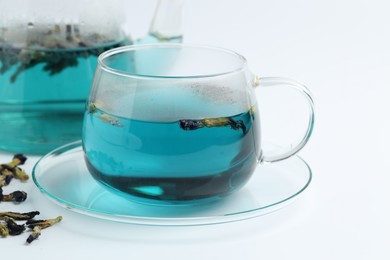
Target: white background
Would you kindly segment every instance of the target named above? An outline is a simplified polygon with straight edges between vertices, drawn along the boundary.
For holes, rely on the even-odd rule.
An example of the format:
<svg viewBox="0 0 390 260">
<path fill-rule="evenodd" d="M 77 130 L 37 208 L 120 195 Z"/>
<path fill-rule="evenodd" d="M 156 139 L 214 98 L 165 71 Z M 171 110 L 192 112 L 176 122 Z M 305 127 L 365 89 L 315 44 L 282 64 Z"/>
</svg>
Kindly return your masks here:
<svg viewBox="0 0 390 260">
<path fill-rule="evenodd" d="M 247 221 L 220 225 L 195 227 L 149 227 L 108 222 L 70 212 L 46 200 L 31 181 L 19 187 L 29 192 L 29 199 L 22 205 L 0 203 L 0 210 L 31 210 L 40 209 L 43 217 L 64 216 L 64 221 L 55 227 L 45 231 L 40 239 L 27 247 L 24 243 L 25 237 L 11 237 L 0 240 L 1 259 L 12 255 L 18 259 L 29 257 L 44 259 L 108 259 L 122 258 L 127 259 L 355 259 L 390 259 L 390 176 L 390 141 L 389 104 L 390 92 L 390 3 L 384 0 L 330 0 L 326 1 L 306 0 L 213 0 L 187 0 L 184 9 L 184 42 L 214 45 L 232 49 L 246 56 L 251 70 L 262 76 L 285 76 L 296 79 L 309 87 L 313 94 L 316 105 L 316 123 L 311 142 L 299 153 L 312 167 L 314 177 L 311 186 L 297 202 L 280 211 Z M 146 34 L 156 1 L 148 0 L 144 1 L 130 0 L 129 5 L 129 27 L 135 38 Z M 29 171 L 38 157 L 31 157 L 24 168 Z M 1 162 L 9 160 L 12 154 L 0 153 Z"/>
</svg>

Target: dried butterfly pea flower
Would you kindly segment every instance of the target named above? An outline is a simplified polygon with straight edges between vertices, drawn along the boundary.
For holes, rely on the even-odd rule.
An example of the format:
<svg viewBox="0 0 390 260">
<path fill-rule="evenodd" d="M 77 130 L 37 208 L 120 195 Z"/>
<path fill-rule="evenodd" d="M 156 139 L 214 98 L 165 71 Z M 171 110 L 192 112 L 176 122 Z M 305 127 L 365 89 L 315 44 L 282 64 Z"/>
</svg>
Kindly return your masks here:
<svg viewBox="0 0 390 260">
<path fill-rule="evenodd" d="M 229 126 L 234 130 L 239 130 L 241 129 L 244 135 L 246 132 L 246 127 L 243 121 L 241 120 L 235 120 L 230 117 L 221 117 L 220 118 L 216 118 L 194 119 L 187 119 L 179 120 L 179 124 L 182 129 L 185 130 L 196 130 L 205 127 L 222 127 Z"/>
<path fill-rule="evenodd" d="M 58 216 L 58 217 L 51 219 L 41 220 L 37 220 L 31 219 L 26 222 L 26 224 L 28 227 L 28 228 L 32 229 L 37 226 L 38 226 L 42 229 L 48 228 L 49 227 L 61 221 L 62 220 L 62 216 Z"/>
<path fill-rule="evenodd" d="M 28 220 L 32 219 L 36 216 L 40 214 L 40 212 L 38 211 L 33 211 L 24 213 L 12 212 L 0 212 L 0 219 L 5 219 L 3 218 L 8 217 L 18 221 L 21 220 Z"/>
<path fill-rule="evenodd" d="M 41 234 L 41 228 L 39 226 L 35 226 L 33 229 L 33 231 L 29 236 L 26 241 L 29 245 L 31 243 L 38 238 Z"/>
<path fill-rule="evenodd" d="M 4 219 L 7 225 L 8 231 L 9 231 L 9 235 L 18 235 L 24 232 L 26 228 L 24 224 L 20 225 L 17 224 L 14 219 L 7 217 L 4 218 Z"/>
<path fill-rule="evenodd" d="M 13 201 L 18 202 L 22 202 L 26 200 L 27 198 L 27 193 L 23 191 L 15 191 L 9 194 L 3 194 L 3 191 L 1 187 L 0 190 L 0 201 L 6 202 Z"/>
</svg>

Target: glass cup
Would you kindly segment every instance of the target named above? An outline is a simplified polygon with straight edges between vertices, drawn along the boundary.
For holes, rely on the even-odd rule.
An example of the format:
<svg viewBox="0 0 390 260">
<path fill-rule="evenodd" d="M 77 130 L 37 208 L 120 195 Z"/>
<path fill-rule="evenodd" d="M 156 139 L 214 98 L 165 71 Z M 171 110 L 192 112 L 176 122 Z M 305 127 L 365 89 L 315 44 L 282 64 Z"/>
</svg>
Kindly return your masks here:
<svg viewBox="0 0 390 260">
<path fill-rule="evenodd" d="M 245 58 L 239 54 L 229 50 L 213 47 L 176 44 L 144 45 L 123 47 L 110 50 L 100 55 L 84 117 L 82 140 L 86 163 L 91 174 L 95 179 L 109 190 L 126 197 L 142 202 L 167 205 L 172 204 L 190 204 L 224 197 L 240 189 L 249 180 L 255 169 L 263 163 L 280 161 L 297 153 L 307 142 L 313 129 L 314 117 L 313 101 L 309 92 L 305 87 L 291 80 L 280 78 L 264 78 L 255 76 L 249 71 Z M 260 121 L 258 104 L 254 93 L 259 86 L 275 86 L 283 84 L 298 90 L 305 97 L 310 114 L 306 131 L 300 141 L 290 146 L 289 150 L 272 155 L 263 154 L 262 149 Z"/>
</svg>

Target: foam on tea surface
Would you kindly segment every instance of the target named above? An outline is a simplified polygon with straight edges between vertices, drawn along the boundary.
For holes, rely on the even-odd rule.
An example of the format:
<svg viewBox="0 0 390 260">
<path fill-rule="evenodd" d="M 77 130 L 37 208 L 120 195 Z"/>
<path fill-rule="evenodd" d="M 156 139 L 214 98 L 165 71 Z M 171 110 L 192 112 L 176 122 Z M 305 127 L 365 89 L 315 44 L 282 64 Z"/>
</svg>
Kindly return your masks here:
<svg viewBox="0 0 390 260">
<path fill-rule="evenodd" d="M 111 83 L 110 88 L 104 88 L 99 92 L 95 93 L 93 102 L 101 109 L 111 114 L 122 117 L 142 120 L 162 122 L 168 122 L 188 118 L 195 119 L 213 117 L 211 118 L 223 117 L 227 115 L 236 115 L 247 111 L 255 104 L 250 104 L 247 97 L 247 91 L 233 87 L 229 84 L 220 85 L 217 81 L 213 84 L 204 84 L 193 82 L 186 84 L 176 84 L 172 83 L 166 87 L 165 82 L 154 82 L 150 85 L 145 82 L 134 82 L 131 84 L 118 81 Z"/>
</svg>

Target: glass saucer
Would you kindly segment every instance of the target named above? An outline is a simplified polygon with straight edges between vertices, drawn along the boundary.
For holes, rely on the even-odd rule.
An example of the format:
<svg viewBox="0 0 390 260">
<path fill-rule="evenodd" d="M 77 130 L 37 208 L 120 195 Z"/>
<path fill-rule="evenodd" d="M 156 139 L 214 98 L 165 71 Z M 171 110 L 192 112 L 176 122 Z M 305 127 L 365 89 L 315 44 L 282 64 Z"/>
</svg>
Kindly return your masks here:
<svg viewBox="0 0 390 260">
<path fill-rule="evenodd" d="M 279 209 L 289 204 L 308 187 L 312 176 L 310 168 L 304 160 L 299 157 L 294 156 L 287 160 L 275 163 L 260 165 L 244 188 L 225 198 L 213 202 L 201 204 L 184 206 L 160 206 L 143 204 L 120 197 L 107 191 L 91 177 L 85 164 L 81 140 L 61 147 L 51 152 L 38 161 L 33 170 L 33 180 L 40 190 L 50 199 L 61 206 L 73 211 L 83 214 L 103 219 L 121 222 L 150 225 L 195 225 L 214 224 L 242 220 L 263 215 Z"/>
</svg>

